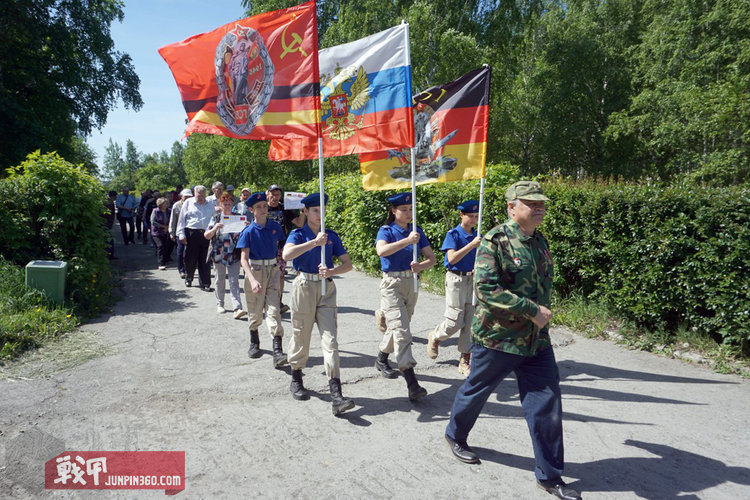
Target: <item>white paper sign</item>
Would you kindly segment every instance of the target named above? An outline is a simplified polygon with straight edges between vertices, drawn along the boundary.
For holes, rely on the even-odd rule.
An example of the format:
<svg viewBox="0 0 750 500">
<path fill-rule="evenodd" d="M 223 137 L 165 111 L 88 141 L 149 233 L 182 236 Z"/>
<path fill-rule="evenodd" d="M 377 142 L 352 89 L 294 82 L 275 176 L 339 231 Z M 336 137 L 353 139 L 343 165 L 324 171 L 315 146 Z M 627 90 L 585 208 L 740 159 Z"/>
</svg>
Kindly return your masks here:
<svg viewBox="0 0 750 500">
<path fill-rule="evenodd" d="M 283 200 L 285 210 L 298 209 L 305 208 L 300 201 L 307 195 L 306 193 L 292 192 L 285 192 L 284 195 L 284 202 Z"/>
<path fill-rule="evenodd" d="M 222 231 L 225 233 L 237 233 L 242 231 L 246 226 L 249 220 L 247 216 L 243 215 L 222 215 L 221 221 L 223 225 Z"/>
</svg>

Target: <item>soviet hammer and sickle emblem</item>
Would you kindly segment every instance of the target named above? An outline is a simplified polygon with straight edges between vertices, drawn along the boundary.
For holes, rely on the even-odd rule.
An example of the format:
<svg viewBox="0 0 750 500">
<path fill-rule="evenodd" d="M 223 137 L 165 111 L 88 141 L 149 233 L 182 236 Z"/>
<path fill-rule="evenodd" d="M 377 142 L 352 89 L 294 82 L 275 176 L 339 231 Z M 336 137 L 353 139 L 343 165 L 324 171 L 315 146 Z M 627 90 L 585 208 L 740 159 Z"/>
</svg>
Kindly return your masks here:
<svg viewBox="0 0 750 500">
<path fill-rule="evenodd" d="M 282 32 L 281 43 L 283 50 L 282 54 L 280 55 L 280 59 L 282 59 L 289 53 L 299 52 L 304 58 L 308 55 L 302 48 L 302 43 L 303 41 L 301 37 L 298 33 L 294 32 L 291 33 L 292 40 L 291 43 L 287 43 L 286 34 L 289 25 L 287 25 Z"/>
</svg>

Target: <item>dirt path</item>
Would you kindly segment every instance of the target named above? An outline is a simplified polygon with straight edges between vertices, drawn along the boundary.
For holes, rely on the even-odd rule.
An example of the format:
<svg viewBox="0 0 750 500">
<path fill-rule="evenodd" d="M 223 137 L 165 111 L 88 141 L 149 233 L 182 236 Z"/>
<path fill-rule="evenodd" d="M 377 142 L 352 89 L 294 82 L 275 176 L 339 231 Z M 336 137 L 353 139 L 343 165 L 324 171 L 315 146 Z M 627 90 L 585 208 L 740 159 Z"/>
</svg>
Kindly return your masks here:
<svg viewBox="0 0 750 500">
<path fill-rule="evenodd" d="M 430 395 L 416 405 L 407 400 L 404 379 L 385 380 L 372 368 L 380 335 L 373 324 L 373 310 L 378 302 L 378 280 L 353 271 L 337 280 L 343 392 L 358 405 L 339 419 L 332 415 L 319 345 L 315 333 L 304 384 L 315 392 L 309 402 L 294 401 L 288 391 L 289 372 L 272 369 L 268 334 L 261 328 L 262 359 L 247 358 L 247 322 L 216 314 L 213 295 L 183 286 L 175 270 L 158 272 L 149 246 L 117 247 L 123 274 L 123 298 L 110 313 L 86 325 L 60 346 L 48 348 L 0 372 L 0 498 L 73 497 L 163 498 L 164 491 L 44 492 L 41 464 L 64 450 L 163 450 L 186 451 L 186 498 L 268 497 L 273 498 L 551 498 L 534 485 L 531 447 L 514 380 L 507 380 L 489 401 L 469 440 L 483 461 L 477 466 L 455 461 L 442 437 L 455 392 L 460 383 L 455 339 L 443 344 L 436 362 L 426 358 L 426 335 L 442 314 L 443 298 L 422 292 L 413 324 L 418 376 Z M 750 381 L 713 373 L 705 368 L 626 349 L 609 342 L 591 340 L 562 330 L 553 331 L 561 374 L 565 416 L 566 478 L 588 498 L 750 498 Z M 290 333 L 288 313 L 283 326 Z"/>
</svg>

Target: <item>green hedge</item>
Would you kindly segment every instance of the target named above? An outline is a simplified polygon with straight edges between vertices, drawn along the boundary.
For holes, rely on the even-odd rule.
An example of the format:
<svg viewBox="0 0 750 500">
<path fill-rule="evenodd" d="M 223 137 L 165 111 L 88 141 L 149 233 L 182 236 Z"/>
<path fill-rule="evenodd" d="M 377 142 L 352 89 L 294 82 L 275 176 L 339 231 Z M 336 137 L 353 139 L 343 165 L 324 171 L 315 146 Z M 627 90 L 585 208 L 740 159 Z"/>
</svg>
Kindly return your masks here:
<svg viewBox="0 0 750 500">
<path fill-rule="evenodd" d="M 573 182 L 562 180 L 543 181 L 551 200 L 543 230 L 550 241 L 556 266 L 555 290 L 562 298 L 575 292 L 612 306 L 622 316 L 645 328 L 673 332 L 679 327 L 695 328 L 726 344 L 737 346 L 747 355 L 750 335 L 750 190 L 746 187 L 716 189 L 690 185 L 626 184 L 610 181 Z M 379 260 L 374 249 L 374 241 L 378 228 L 387 216 L 386 200 L 394 191 L 363 191 L 360 174 L 353 174 L 326 177 L 326 190 L 331 198 L 326 219 L 327 226 L 338 231 L 352 259 L 358 267 L 370 272 L 379 271 Z M 459 223 L 455 205 L 467 198 L 479 198 L 479 181 L 418 186 L 418 223 L 425 231 L 441 261 L 443 256 L 437 251 L 447 230 Z M 489 165 L 485 190 L 484 231 L 506 220 L 505 188 L 519 178 L 517 169 L 508 165 Z M 316 181 L 300 187 L 308 193 L 319 190 Z"/>
<path fill-rule="evenodd" d="M 104 194 L 101 183 L 80 166 L 73 165 L 54 153 L 44 155 L 37 152 L 29 155 L 21 165 L 8 170 L 8 176 L 0 180 L 0 220 L 4 221 L 0 235 L 0 255 L 17 266 L 25 266 L 29 261 L 37 259 L 60 260 L 67 262 L 67 306 L 72 307 L 77 317 L 89 317 L 101 311 L 103 307 L 111 302 L 112 277 L 110 264 L 105 250 L 109 235 L 103 226 Z"/>
<path fill-rule="evenodd" d="M 714 188 L 692 185 L 630 184 L 588 181 L 575 183 L 557 180 L 544 183 L 551 200 L 544 229 L 550 241 L 556 265 L 556 290 L 564 295 L 575 290 L 611 305 L 624 316 L 649 329 L 671 331 L 681 326 L 698 329 L 727 344 L 738 346 L 747 354 L 750 335 L 750 193 L 749 187 Z"/>
</svg>

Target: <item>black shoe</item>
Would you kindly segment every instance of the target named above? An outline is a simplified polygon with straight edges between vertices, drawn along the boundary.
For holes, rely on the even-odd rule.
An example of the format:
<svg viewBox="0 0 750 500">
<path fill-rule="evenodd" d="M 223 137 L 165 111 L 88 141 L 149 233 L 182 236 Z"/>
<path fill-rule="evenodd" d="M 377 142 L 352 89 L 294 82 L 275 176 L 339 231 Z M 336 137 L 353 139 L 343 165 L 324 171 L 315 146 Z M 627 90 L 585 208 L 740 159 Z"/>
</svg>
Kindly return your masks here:
<svg viewBox="0 0 750 500">
<path fill-rule="evenodd" d="M 282 303 L 280 306 L 280 314 L 283 314 L 289 311 L 289 306 L 285 304 Z"/>
<path fill-rule="evenodd" d="M 191 287 L 192 285 L 192 280 L 188 279 L 185 279 L 185 286 L 187 287 Z"/>
<path fill-rule="evenodd" d="M 578 492 L 569 487 L 566 483 L 560 480 L 548 483 L 549 486 L 543 484 L 539 482 L 536 483 L 538 487 L 555 496 L 563 500 L 581 500 L 582 498 Z"/>
<path fill-rule="evenodd" d="M 329 385 L 332 401 L 332 411 L 334 415 L 338 415 L 354 407 L 355 403 L 352 399 L 344 397 L 341 391 L 341 383 L 339 378 L 329 379 Z"/>
<path fill-rule="evenodd" d="M 280 368 L 284 365 L 288 363 L 287 355 L 283 353 L 282 348 L 282 337 L 274 336 L 273 339 L 273 364 L 274 368 Z"/>
<path fill-rule="evenodd" d="M 259 336 L 257 330 L 250 330 L 250 344 L 248 352 L 248 357 L 255 359 L 261 357 L 262 353 L 259 347 Z"/>
<path fill-rule="evenodd" d="M 419 385 L 413 368 L 402 371 L 407 384 L 408 392 L 408 397 L 410 401 L 416 401 L 423 398 L 427 396 L 427 392 L 424 388 Z"/>
<path fill-rule="evenodd" d="M 388 353 L 379 352 L 376 360 L 374 365 L 376 369 L 380 372 L 383 377 L 391 379 L 397 378 L 399 372 L 391 367 L 388 361 Z"/>
<path fill-rule="evenodd" d="M 299 400 L 308 400 L 310 397 L 308 391 L 304 388 L 302 378 L 302 373 L 301 369 L 292 371 L 292 381 L 290 385 L 290 390 L 292 394 L 294 399 Z"/>
<path fill-rule="evenodd" d="M 213 288 L 212 288 L 208 285 L 200 285 L 200 289 L 203 291 L 208 292 L 213 292 Z"/>
<path fill-rule="evenodd" d="M 465 463 L 474 464 L 479 463 L 479 459 L 475 452 L 466 444 L 459 444 L 454 440 L 447 436 L 445 438 L 449 445 L 454 456 L 459 460 Z"/>
</svg>

